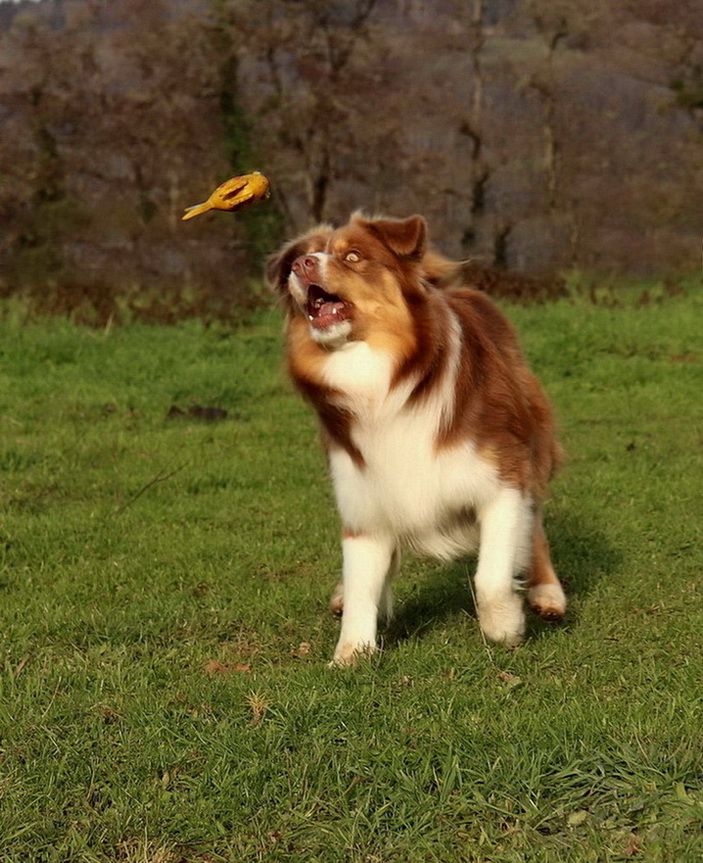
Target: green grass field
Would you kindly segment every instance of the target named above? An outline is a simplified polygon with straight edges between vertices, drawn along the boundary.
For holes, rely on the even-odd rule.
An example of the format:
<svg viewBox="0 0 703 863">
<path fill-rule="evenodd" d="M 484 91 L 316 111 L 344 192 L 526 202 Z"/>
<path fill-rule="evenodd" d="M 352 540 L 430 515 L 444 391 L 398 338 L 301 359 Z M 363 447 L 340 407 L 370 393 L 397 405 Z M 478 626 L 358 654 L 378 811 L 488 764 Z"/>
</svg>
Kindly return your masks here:
<svg viewBox="0 0 703 863">
<path fill-rule="evenodd" d="M 338 629 L 326 606 L 339 569 L 338 528 L 313 417 L 292 391 L 282 371 L 279 317 L 271 311 L 236 331 L 190 324 L 170 328 L 132 325 L 102 333 L 55 320 L 21 325 L 16 309 L 0 320 L 0 639 L 0 862 L 121 861 L 148 863 L 239 861 L 352 861 L 360 863 L 576 861 L 698 861 L 703 859 L 703 590 L 701 578 L 703 431 L 702 298 L 691 290 L 684 296 L 612 309 L 576 302 L 506 309 L 521 331 L 526 351 L 555 403 L 569 459 L 545 512 L 556 564 L 572 602 L 565 626 L 551 627 L 531 619 L 527 643 L 513 653 L 483 645 L 466 582 L 471 560 L 448 567 L 407 557 L 397 590 L 398 618 L 385 634 L 383 654 L 349 671 L 327 669 Z M 224 408 L 228 419 L 209 423 L 186 412 L 194 404 Z M 166 418 L 174 404 L 187 415 Z"/>
</svg>

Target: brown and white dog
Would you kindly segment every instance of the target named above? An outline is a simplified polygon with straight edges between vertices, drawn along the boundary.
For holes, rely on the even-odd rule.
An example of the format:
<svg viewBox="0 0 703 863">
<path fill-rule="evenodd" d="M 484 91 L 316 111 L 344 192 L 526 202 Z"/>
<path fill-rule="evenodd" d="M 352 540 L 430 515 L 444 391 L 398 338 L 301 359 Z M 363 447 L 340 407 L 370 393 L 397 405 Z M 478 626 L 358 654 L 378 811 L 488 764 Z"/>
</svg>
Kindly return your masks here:
<svg viewBox="0 0 703 863">
<path fill-rule="evenodd" d="M 391 615 L 391 577 L 398 571 L 401 545 L 446 560 L 480 548 L 475 581 L 479 623 L 487 638 L 511 647 L 519 643 L 525 630 L 523 599 L 515 579 L 525 577 L 529 605 L 545 619 L 561 619 L 566 609 L 565 595 L 553 569 L 541 517 L 541 503 L 560 456 L 548 398 L 526 365 L 512 327 L 486 295 L 461 285 L 460 267 L 427 248 L 425 220 L 418 216 L 400 220 L 355 215 L 345 227 L 320 226 L 286 246 L 268 262 L 268 278 L 286 301 L 288 364 L 293 381 L 318 413 L 342 523 L 343 576 L 331 603 L 344 613 L 333 663 L 343 665 L 376 648 L 377 617 Z"/>
</svg>

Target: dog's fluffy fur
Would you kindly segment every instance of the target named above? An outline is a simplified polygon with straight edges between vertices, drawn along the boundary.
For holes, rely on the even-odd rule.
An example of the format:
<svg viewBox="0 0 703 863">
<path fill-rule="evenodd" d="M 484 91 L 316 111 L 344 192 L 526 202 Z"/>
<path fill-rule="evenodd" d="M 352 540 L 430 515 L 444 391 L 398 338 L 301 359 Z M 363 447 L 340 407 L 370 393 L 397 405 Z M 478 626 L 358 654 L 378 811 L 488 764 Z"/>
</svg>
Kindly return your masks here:
<svg viewBox="0 0 703 863">
<path fill-rule="evenodd" d="M 375 650 L 378 614 L 391 614 L 391 576 L 397 571 L 402 545 L 446 560 L 480 548 L 475 582 L 479 624 L 487 638 L 510 646 L 520 643 L 525 627 L 523 599 L 514 582 L 524 575 L 529 603 L 545 619 L 562 618 L 567 602 L 551 563 L 542 523 L 541 503 L 560 456 L 548 399 L 523 359 L 513 328 L 486 295 L 461 285 L 460 267 L 427 248 L 426 224 L 420 216 L 399 220 L 354 215 L 346 226 L 338 229 L 323 225 L 290 243 L 268 262 L 268 278 L 285 302 L 288 366 L 292 379 L 319 416 L 342 525 L 343 577 L 331 604 L 344 615 L 333 662 L 348 665 L 360 653 Z"/>
</svg>

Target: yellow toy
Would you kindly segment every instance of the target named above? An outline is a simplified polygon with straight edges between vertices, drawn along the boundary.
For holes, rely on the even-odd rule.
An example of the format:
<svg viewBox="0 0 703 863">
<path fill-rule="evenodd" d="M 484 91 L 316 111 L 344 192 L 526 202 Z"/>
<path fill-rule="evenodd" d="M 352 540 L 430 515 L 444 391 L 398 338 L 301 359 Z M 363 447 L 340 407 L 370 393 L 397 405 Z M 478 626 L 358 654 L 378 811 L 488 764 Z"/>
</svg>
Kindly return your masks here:
<svg viewBox="0 0 703 863">
<path fill-rule="evenodd" d="M 205 202 L 187 208 L 181 219 L 185 221 L 211 210 L 234 211 L 250 203 L 254 203 L 270 196 L 270 184 L 268 178 L 258 171 L 231 178 L 215 189 Z"/>
</svg>

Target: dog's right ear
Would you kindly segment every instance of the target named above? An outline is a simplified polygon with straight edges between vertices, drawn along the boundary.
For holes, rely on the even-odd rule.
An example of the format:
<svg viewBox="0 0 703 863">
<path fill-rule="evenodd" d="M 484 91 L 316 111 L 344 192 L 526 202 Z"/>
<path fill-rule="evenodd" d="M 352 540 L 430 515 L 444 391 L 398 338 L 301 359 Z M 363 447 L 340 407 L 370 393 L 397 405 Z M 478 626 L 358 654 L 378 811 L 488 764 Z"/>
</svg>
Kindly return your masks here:
<svg viewBox="0 0 703 863">
<path fill-rule="evenodd" d="M 265 267 L 265 275 L 267 283 L 276 293 L 286 296 L 288 292 L 287 285 L 294 261 L 301 255 L 324 251 L 333 229 L 330 225 L 320 225 L 284 246 L 277 252 L 268 257 Z"/>
<path fill-rule="evenodd" d="M 423 217 L 415 215 L 406 219 L 378 218 L 366 219 L 359 214 L 355 214 L 354 220 L 378 237 L 392 252 L 401 258 L 417 261 L 421 259 L 425 251 L 427 243 L 427 224 Z"/>
</svg>

